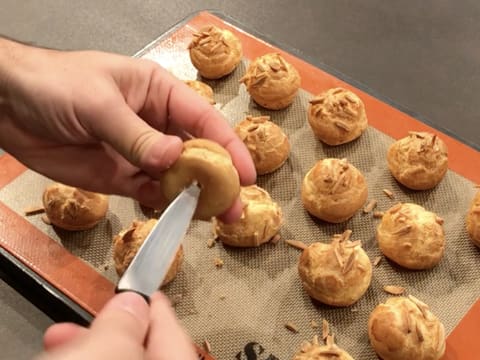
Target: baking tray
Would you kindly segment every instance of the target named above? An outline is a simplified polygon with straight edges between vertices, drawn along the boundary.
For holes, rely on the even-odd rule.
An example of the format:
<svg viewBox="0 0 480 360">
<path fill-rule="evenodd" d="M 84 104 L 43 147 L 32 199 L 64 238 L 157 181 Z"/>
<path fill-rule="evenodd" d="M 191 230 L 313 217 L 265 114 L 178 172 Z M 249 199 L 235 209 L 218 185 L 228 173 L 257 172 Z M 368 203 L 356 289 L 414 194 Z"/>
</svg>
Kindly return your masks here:
<svg viewBox="0 0 480 360">
<path fill-rule="evenodd" d="M 82 252 L 60 243 L 53 239 L 60 235 L 39 230 L 40 225 L 22 217 L 19 212 L 21 200 L 9 193 L 5 198 L 0 197 L 0 243 L 3 249 L 3 260 L 24 277 L 33 278 L 66 307 L 70 308 L 80 322 L 88 322 L 90 315 L 94 315 L 113 294 L 112 275 L 82 260 Z M 191 77 L 191 70 L 179 66 L 178 56 L 179 47 L 183 49 L 193 31 L 205 24 L 211 23 L 231 29 L 239 36 L 243 44 L 246 61 L 267 52 L 276 51 L 281 52 L 301 73 L 303 91 L 315 94 L 330 87 L 343 86 L 351 89 L 360 95 L 366 106 L 371 128 L 393 138 L 403 137 L 409 130 L 424 131 L 434 131 L 424 120 L 420 121 L 406 112 L 362 86 L 323 65 L 319 68 L 300 59 L 305 56 L 292 49 L 282 50 L 260 35 L 248 30 L 234 20 L 217 13 L 202 12 L 192 16 L 175 26 L 169 31 L 140 51 L 136 56 L 150 58 L 160 63 L 180 77 Z M 478 317 L 480 305 L 476 302 L 448 337 L 446 359 L 473 359 L 476 349 L 480 348 L 472 336 L 478 329 Z M 450 169 L 456 174 L 473 182 L 479 182 L 480 175 L 474 168 L 468 165 L 480 159 L 479 152 L 464 144 L 446 131 L 442 130 L 445 135 L 441 135 L 449 148 Z M 7 189 L 15 183 L 36 186 L 40 194 L 44 179 L 37 178 L 8 155 L 0 157 L 0 188 Z M 238 341 L 238 352 L 234 348 L 232 353 L 237 353 L 237 358 L 248 358 L 248 350 L 252 354 L 259 351 L 261 344 L 255 344 L 257 339 L 252 335 L 251 341 Z M 293 344 L 292 355 L 302 340 L 307 339 L 306 332 L 294 337 L 289 333 L 278 333 Z M 229 98 L 220 98 L 219 109 L 228 113 Z M 339 332 L 339 342 L 348 345 L 348 340 Z M 261 185 L 269 187 L 268 180 L 263 179 Z M 260 252 L 268 252 L 268 247 L 264 247 Z M 288 261 L 295 260 L 295 255 L 291 255 Z M 239 121 L 243 114 L 236 114 Z M 268 347 L 263 353 L 268 353 Z M 34 180 L 33 184 L 27 183 Z"/>
</svg>

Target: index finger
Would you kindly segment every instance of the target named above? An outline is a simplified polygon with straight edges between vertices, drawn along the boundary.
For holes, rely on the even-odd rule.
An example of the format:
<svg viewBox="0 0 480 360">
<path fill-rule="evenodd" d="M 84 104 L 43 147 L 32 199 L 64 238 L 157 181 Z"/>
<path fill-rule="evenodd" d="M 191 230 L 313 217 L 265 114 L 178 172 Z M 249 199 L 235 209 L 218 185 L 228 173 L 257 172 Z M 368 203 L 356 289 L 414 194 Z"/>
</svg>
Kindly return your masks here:
<svg viewBox="0 0 480 360">
<path fill-rule="evenodd" d="M 244 144 L 236 134 L 221 113 L 181 81 L 177 79 L 165 70 L 159 67 L 152 76 L 152 83 L 151 88 L 156 90 L 149 95 L 152 109 L 161 110 L 160 114 L 165 111 L 170 123 L 176 127 L 184 130 L 196 137 L 209 139 L 216 142 L 222 146 L 230 153 L 234 165 L 239 172 L 240 180 L 243 185 L 249 185 L 255 183 L 256 179 L 256 173 L 254 165 L 249 152 Z M 160 103 L 164 101 L 165 98 L 167 103 Z"/>
</svg>

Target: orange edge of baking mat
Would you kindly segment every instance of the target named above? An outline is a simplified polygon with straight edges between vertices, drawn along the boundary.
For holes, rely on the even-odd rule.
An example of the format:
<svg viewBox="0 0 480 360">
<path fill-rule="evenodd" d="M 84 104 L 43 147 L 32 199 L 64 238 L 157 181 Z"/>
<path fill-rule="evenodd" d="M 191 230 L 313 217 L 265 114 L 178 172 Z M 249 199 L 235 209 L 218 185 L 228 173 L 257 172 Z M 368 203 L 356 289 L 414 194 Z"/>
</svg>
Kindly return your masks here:
<svg viewBox="0 0 480 360">
<path fill-rule="evenodd" d="M 268 52 L 278 52 L 299 71 L 302 81 L 301 87 L 311 93 L 317 94 L 333 87 L 340 86 L 352 90 L 361 98 L 365 105 L 369 124 L 384 133 L 396 139 L 406 136 L 409 131 L 426 131 L 440 134 L 449 149 L 449 165 L 450 169 L 476 183 L 480 183 L 480 172 L 473 164 L 480 163 L 480 152 L 406 114 L 357 88 L 310 64 L 278 48 L 258 39 L 251 35 L 231 25 L 214 15 L 207 12 L 202 12 L 187 23 L 196 29 L 209 23 L 229 29 L 237 35 L 241 41 L 245 58 L 253 59 Z"/>
<path fill-rule="evenodd" d="M 244 54 L 247 58 L 252 59 L 269 52 L 278 52 L 298 70 L 302 79 L 302 88 L 312 93 L 316 94 L 333 87 L 340 86 L 351 90 L 361 97 L 365 105 L 370 125 L 384 133 L 396 139 L 402 138 L 410 131 L 427 131 L 440 134 L 449 149 L 449 168 L 457 173 L 474 182 L 480 183 L 480 172 L 473 164 L 480 163 L 480 153 L 474 149 L 447 135 L 438 130 L 431 127 L 343 81 L 284 51 L 257 39 L 253 36 L 238 29 L 214 15 L 207 12 L 202 12 L 187 23 L 196 29 L 209 23 L 222 27 L 228 28 L 238 36 L 242 43 Z M 480 333 L 480 301 L 477 301 L 457 325 L 447 338 L 446 351 L 443 360 L 460 359 L 464 360 L 477 359 L 480 352 L 480 343 L 475 336 Z"/>
</svg>

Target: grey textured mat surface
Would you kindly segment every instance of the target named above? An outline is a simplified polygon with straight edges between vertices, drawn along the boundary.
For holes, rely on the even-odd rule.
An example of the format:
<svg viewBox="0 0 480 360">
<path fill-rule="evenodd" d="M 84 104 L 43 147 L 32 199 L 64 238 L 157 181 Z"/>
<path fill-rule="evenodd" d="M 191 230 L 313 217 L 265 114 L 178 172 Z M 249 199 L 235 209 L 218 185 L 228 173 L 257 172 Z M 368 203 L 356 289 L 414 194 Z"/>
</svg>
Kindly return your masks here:
<svg viewBox="0 0 480 360">
<path fill-rule="evenodd" d="M 385 210 L 399 201 L 418 203 L 445 219 L 447 246 L 445 257 L 437 267 L 429 271 L 415 272 L 403 270 L 385 260 L 375 268 L 371 287 L 360 301 L 351 308 L 337 309 L 312 302 L 301 287 L 297 272 L 298 251 L 281 242 L 277 245 L 267 244 L 257 249 L 237 249 L 224 247 L 219 243 L 210 250 L 205 244 L 211 236 L 211 224 L 204 222 L 194 222 L 185 241 L 185 260 L 182 271 L 173 283 L 164 289 L 172 297 L 182 296 L 176 307 L 177 314 L 198 344 L 207 338 L 212 347 L 212 353 L 219 359 L 242 359 L 244 347 L 253 341 L 265 347 L 265 354 L 272 354 L 280 359 L 288 359 L 297 351 L 302 340 L 310 339 L 320 330 L 311 328 L 310 321 L 325 318 L 330 322 L 332 330 L 337 335 L 338 343 L 357 359 L 372 359 L 374 355 L 368 344 L 366 326 L 369 313 L 380 302 L 388 297 L 382 290 L 383 285 L 404 285 L 409 292 L 429 304 L 434 312 L 445 325 L 447 332 L 451 331 L 478 296 L 480 289 L 477 272 L 480 262 L 478 251 L 468 240 L 464 227 L 464 216 L 475 190 L 471 182 L 452 172 L 432 191 L 412 192 L 400 187 L 392 178 L 385 164 L 386 150 L 392 139 L 370 127 L 358 141 L 338 147 L 326 147 L 315 139 L 306 121 L 306 108 L 310 95 L 302 91 L 293 105 L 284 111 L 270 112 L 256 107 L 238 81 L 245 71 L 245 62 L 232 75 L 223 80 L 209 83 L 214 89 L 218 107 L 232 124 L 242 120 L 246 114 L 269 114 L 288 134 L 292 147 L 290 158 L 284 166 L 273 174 L 258 178 L 258 184 L 268 190 L 284 211 L 285 223 L 281 232 L 283 239 L 297 239 L 309 244 L 315 241 L 328 241 L 331 235 L 349 228 L 353 230 L 353 239 L 361 239 L 371 259 L 380 254 L 375 242 L 374 235 L 377 222 L 371 215 L 357 214 L 348 223 L 333 225 L 314 220 L 304 210 L 299 197 L 301 183 L 304 175 L 319 158 L 330 157 L 347 158 L 366 176 L 369 189 L 369 198 L 378 200 L 378 210 Z M 64 232 L 46 225 L 36 216 L 28 217 L 32 223 L 113 281 L 117 280 L 111 261 L 111 237 L 134 220 L 146 216 L 134 201 L 112 195 L 107 219 L 90 231 L 75 233 Z M 43 188 L 50 180 L 28 171 L 0 191 L 1 200 L 19 214 L 27 207 L 40 202 Z M 159 58 L 154 51 L 148 56 L 157 59 L 181 79 L 195 78 L 196 73 L 181 45 L 178 52 L 164 53 Z M 290 333 L 283 325 L 288 322 L 294 322 L 299 329 L 299 334 Z M 226 263 L 219 269 L 215 268 L 213 259 L 219 257 Z M 385 188 L 391 189 L 395 195 L 394 201 L 381 192 Z"/>
</svg>

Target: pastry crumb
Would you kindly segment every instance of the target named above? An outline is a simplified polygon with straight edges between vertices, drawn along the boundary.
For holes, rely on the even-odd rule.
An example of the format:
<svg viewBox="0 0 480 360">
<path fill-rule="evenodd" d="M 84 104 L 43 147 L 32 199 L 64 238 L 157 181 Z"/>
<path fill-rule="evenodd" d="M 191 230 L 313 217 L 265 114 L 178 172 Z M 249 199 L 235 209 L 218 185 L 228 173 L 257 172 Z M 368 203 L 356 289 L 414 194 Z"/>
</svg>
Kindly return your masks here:
<svg viewBox="0 0 480 360">
<path fill-rule="evenodd" d="M 315 329 L 319 327 L 319 325 L 317 321 L 313 320 L 311 320 L 311 327 Z"/>
<path fill-rule="evenodd" d="M 208 248 L 212 248 L 215 244 L 216 242 L 214 238 L 211 238 L 207 240 L 207 246 Z"/>
<path fill-rule="evenodd" d="M 387 293 L 393 295 L 400 295 L 404 294 L 406 290 L 404 287 L 392 285 L 387 285 L 383 287 L 383 290 Z"/>
<path fill-rule="evenodd" d="M 380 211 L 374 211 L 373 213 L 373 217 L 376 218 L 382 218 L 384 216 L 384 212 Z"/>
<path fill-rule="evenodd" d="M 376 256 L 373 262 L 374 267 L 375 266 L 378 266 L 382 259 L 382 257 L 380 256 Z"/>
<path fill-rule="evenodd" d="M 223 260 L 219 258 L 215 258 L 214 261 L 214 263 L 217 268 L 221 268 L 224 264 L 224 261 Z"/>
</svg>

